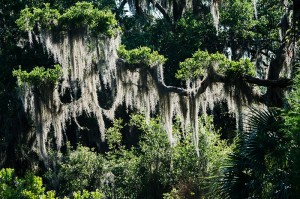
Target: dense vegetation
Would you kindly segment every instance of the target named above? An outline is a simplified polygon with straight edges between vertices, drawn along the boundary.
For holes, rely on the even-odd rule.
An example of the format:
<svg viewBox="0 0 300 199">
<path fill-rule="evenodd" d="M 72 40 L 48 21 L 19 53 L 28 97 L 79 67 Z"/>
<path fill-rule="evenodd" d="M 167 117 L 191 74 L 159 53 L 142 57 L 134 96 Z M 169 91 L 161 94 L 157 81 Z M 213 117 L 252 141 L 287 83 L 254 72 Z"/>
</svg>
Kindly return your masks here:
<svg viewBox="0 0 300 199">
<path fill-rule="evenodd" d="M 280 1 L 276 0 L 211 0 L 192 1 L 188 0 L 135 0 L 127 1 L 99 0 L 87 1 L 69 0 L 16 1 L 2 0 L 0 4 L 0 190 L 0 198 L 43 198 L 47 199 L 62 198 L 163 198 L 167 199 L 190 198 L 300 198 L 300 192 L 300 104 L 299 45 L 300 15 L 300 6 L 297 0 Z M 132 71 L 142 68 L 150 71 L 158 65 L 163 66 L 165 83 L 165 89 L 172 89 L 179 93 L 193 97 L 195 92 L 189 88 L 190 84 L 201 82 L 198 90 L 209 88 L 210 83 L 223 83 L 225 91 L 235 88 L 235 99 L 239 107 L 247 105 L 249 110 L 246 120 L 239 120 L 241 124 L 235 125 L 236 118 L 222 102 L 215 102 L 215 108 L 197 116 L 199 137 L 195 137 L 193 133 L 195 126 L 185 130 L 178 118 L 173 118 L 175 124 L 171 130 L 175 141 L 170 143 L 161 114 L 148 118 L 131 107 L 121 107 L 117 114 L 120 118 L 113 121 L 104 121 L 112 127 L 106 129 L 105 139 L 99 146 L 90 141 L 96 131 L 95 119 L 83 114 L 77 121 L 70 121 L 71 128 L 65 134 L 65 142 L 59 151 L 54 144 L 49 142 L 49 158 L 46 165 L 40 158 L 35 149 L 37 140 L 32 129 L 36 128 L 24 109 L 24 104 L 19 98 L 22 88 L 35 87 L 34 91 L 57 87 L 62 80 L 63 70 L 53 57 L 38 41 L 38 34 L 44 31 L 53 32 L 57 37 L 82 31 L 94 38 L 112 38 L 120 36 L 122 44 L 118 50 L 119 59 Z M 36 114 L 35 119 L 39 120 L 40 115 Z M 86 125 L 81 127 L 78 123 Z"/>
<path fill-rule="evenodd" d="M 107 131 L 107 139 L 109 151 L 104 154 L 98 154 L 92 149 L 79 145 L 74 149 L 69 148 L 65 154 L 54 151 L 51 154 L 55 163 L 50 167 L 52 168 L 43 175 L 49 188 L 57 191 L 45 192 L 41 178 L 28 173 L 22 178 L 16 177 L 14 171 L 10 169 L 5 169 L 1 170 L 1 189 L 0 193 L 2 197 L 13 198 L 54 198 L 55 195 L 61 197 L 65 196 L 77 198 L 103 198 L 101 197 L 88 197 L 82 196 L 75 197 L 83 191 L 82 195 L 88 194 L 103 193 L 106 197 L 113 198 L 159 198 L 163 196 L 166 198 L 178 197 L 183 198 L 192 198 L 202 196 L 209 189 L 208 184 L 210 175 L 219 175 L 221 171 L 220 166 L 225 160 L 225 158 L 232 150 L 224 140 L 220 140 L 220 137 L 213 128 L 212 123 L 212 118 L 200 118 L 200 122 L 204 125 L 200 127 L 202 133 L 199 138 L 201 155 L 197 157 L 190 132 L 185 135 L 180 131 L 178 126 L 173 127 L 178 140 L 182 140 L 177 145 L 172 147 L 169 142 L 163 126 L 159 118 L 151 119 L 148 124 L 142 115 L 132 115 L 130 121 L 127 125 L 139 128 L 140 140 L 137 145 L 127 149 L 122 143 L 122 135 L 121 131 L 124 126 L 121 119 L 114 121 L 114 125 Z M 20 181 L 25 184 L 17 183 Z"/>
</svg>

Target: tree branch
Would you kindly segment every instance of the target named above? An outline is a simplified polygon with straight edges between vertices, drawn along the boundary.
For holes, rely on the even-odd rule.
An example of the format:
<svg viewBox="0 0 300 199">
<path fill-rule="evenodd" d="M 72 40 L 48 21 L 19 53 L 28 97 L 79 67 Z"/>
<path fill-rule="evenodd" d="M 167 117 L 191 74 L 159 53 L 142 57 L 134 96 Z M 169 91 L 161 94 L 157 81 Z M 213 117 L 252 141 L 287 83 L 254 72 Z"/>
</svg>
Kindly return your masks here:
<svg viewBox="0 0 300 199">
<path fill-rule="evenodd" d="M 161 13 L 168 22 L 170 24 L 172 24 L 172 21 L 165 8 L 162 7 L 158 2 L 154 2 L 154 0 L 150 0 L 150 1 Z"/>
<path fill-rule="evenodd" d="M 216 73 L 213 68 L 214 67 L 211 67 L 207 74 L 201 82 L 199 87 L 192 89 L 189 90 L 184 88 L 166 85 L 163 80 L 163 77 L 161 77 L 162 71 L 158 71 L 157 67 L 151 68 L 140 65 L 136 65 L 135 69 L 136 68 L 146 68 L 146 69 L 150 74 L 157 84 L 158 88 L 167 91 L 168 92 L 178 93 L 179 95 L 188 96 L 192 94 L 199 95 L 204 92 L 211 84 L 216 83 L 225 83 L 228 81 L 226 77 Z M 244 75 L 243 74 L 242 79 L 248 83 L 253 84 L 260 86 L 278 88 L 286 88 L 292 84 L 292 83 L 291 79 L 268 80 L 266 80 L 254 77 L 248 75 Z M 125 67 L 127 64 L 123 59 L 119 59 L 118 62 L 124 64 Z"/>
<path fill-rule="evenodd" d="M 225 77 L 219 75 L 215 73 L 215 72 L 212 67 L 208 72 L 208 75 L 204 77 L 205 78 L 201 81 L 200 86 L 194 89 L 190 89 L 190 90 L 178 87 L 173 86 L 169 86 L 165 85 L 165 84 L 162 77 L 159 77 L 158 70 L 157 68 L 156 70 L 153 68 L 148 68 L 148 70 L 154 80 L 156 81 L 158 87 L 159 85 L 160 89 L 162 89 L 166 90 L 168 92 L 178 93 L 179 95 L 188 96 L 192 94 L 199 95 L 206 91 L 207 87 L 213 83 L 218 82 L 225 82 Z"/>
<path fill-rule="evenodd" d="M 123 11 L 124 7 L 128 1 L 129 0 L 123 0 L 120 5 L 117 9 L 117 15 L 119 16 L 122 11 Z"/>
<path fill-rule="evenodd" d="M 258 78 L 253 77 L 248 75 L 244 75 L 243 78 L 243 79 L 249 83 L 254 84 L 260 86 L 270 87 L 274 87 L 285 88 L 291 85 L 292 84 L 292 80 L 291 79 L 287 79 L 271 80 L 266 80 Z"/>
</svg>

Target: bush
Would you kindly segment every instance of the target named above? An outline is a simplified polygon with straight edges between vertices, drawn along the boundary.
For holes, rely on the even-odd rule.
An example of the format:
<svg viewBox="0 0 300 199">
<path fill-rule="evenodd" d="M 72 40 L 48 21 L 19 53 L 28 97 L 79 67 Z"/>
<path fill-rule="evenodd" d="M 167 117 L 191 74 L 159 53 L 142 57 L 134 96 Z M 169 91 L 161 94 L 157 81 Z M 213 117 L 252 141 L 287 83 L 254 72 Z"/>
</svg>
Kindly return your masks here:
<svg viewBox="0 0 300 199">
<path fill-rule="evenodd" d="M 5 199 L 41 199 L 39 198 L 46 199 L 55 199 L 55 193 L 54 191 L 50 191 L 46 193 L 45 192 L 45 188 L 43 185 L 42 179 L 40 177 L 36 176 L 31 173 L 27 173 L 24 177 L 25 178 L 18 178 L 15 173 L 13 169 L 7 168 L 5 169 L 1 169 L 0 172 L 0 198 Z"/>
<path fill-rule="evenodd" d="M 59 195 L 64 195 L 71 196 L 74 192 L 87 190 L 88 191 L 93 191 L 101 187 L 101 182 L 103 174 L 104 162 L 102 156 L 97 154 L 91 149 L 78 145 L 77 149 L 69 151 L 63 158 L 61 162 L 58 162 L 57 168 L 54 168 L 46 173 L 46 178 L 52 183 L 54 183 L 49 186 L 54 187 L 57 187 Z"/>
</svg>

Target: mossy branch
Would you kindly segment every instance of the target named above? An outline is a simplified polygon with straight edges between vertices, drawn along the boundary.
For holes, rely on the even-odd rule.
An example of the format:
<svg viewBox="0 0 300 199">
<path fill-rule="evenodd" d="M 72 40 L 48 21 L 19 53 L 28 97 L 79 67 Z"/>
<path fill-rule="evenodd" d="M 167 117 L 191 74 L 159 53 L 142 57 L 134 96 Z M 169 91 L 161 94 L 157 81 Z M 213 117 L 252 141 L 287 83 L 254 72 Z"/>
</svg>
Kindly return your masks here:
<svg viewBox="0 0 300 199">
<path fill-rule="evenodd" d="M 249 59 L 241 59 L 238 61 L 232 61 L 228 59 L 221 53 L 210 54 L 206 51 L 197 51 L 192 58 L 187 58 L 184 62 L 180 63 L 180 69 L 176 75 L 177 78 L 185 80 L 191 80 L 199 78 L 201 79 L 199 87 L 192 89 L 188 89 L 166 85 L 163 80 L 158 74 L 161 69 L 154 66 L 158 66 L 152 63 L 163 64 L 166 60 L 162 55 L 158 55 L 156 51 L 154 55 L 150 49 L 146 47 L 141 47 L 137 49 L 127 50 L 122 45 L 118 52 L 120 59 L 118 60 L 119 64 L 125 64 L 130 70 L 131 66 L 135 69 L 145 67 L 156 82 L 158 87 L 168 92 L 178 93 L 180 95 L 187 96 L 192 94 L 199 95 L 204 92 L 208 87 L 214 83 L 226 83 L 230 82 L 237 85 L 241 80 L 250 84 L 254 84 L 259 86 L 287 88 L 291 83 L 288 79 L 278 80 L 265 80 L 254 77 L 255 71 L 255 66 L 251 63 Z M 261 99 L 261 96 L 253 96 L 257 99 Z M 151 62 L 152 59 L 155 62 Z M 146 67 L 148 66 L 152 66 L 154 67 Z"/>
</svg>

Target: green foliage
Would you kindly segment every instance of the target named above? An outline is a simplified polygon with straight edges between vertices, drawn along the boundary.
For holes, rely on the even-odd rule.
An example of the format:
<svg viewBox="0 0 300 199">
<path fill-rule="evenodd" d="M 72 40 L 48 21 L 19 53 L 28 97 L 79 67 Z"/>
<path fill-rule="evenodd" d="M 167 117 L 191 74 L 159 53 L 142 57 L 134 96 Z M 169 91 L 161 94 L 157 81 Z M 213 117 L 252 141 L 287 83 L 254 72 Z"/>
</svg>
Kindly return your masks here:
<svg viewBox="0 0 300 199">
<path fill-rule="evenodd" d="M 299 171 L 300 165 L 300 110 L 300 74 L 298 70 L 296 76 L 295 76 L 293 88 L 291 92 L 288 97 L 288 101 L 290 106 L 283 114 L 284 120 L 284 131 L 287 139 L 290 141 L 289 146 L 288 155 L 290 167 L 291 167 L 290 172 L 290 176 L 292 184 L 292 192 L 294 197 L 296 198 L 300 197 L 300 169 Z"/>
<path fill-rule="evenodd" d="M 43 186 L 42 179 L 39 177 L 29 173 L 24 176 L 24 178 L 18 178 L 15 174 L 14 170 L 12 169 L 7 168 L 5 169 L 1 169 L 0 172 L 0 197 L 4 199 L 55 199 L 55 192 L 51 191 L 45 193 L 45 189 Z"/>
<path fill-rule="evenodd" d="M 180 69 L 175 76 L 179 79 L 185 79 L 196 78 L 205 75 L 205 74 L 209 67 L 211 67 L 219 62 L 220 62 L 220 65 L 225 64 L 226 60 L 228 63 L 228 59 L 223 55 L 218 53 L 214 54 L 210 54 L 206 51 L 197 50 L 193 55 L 192 58 L 187 58 L 185 61 L 180 63 Z"/>
<path fill-rule="evenodd" d="M 286 11 L 283 1 L 271 0 L 256 1 L 256 11 L 254 8 L 253 1 L 245 0 L 224 0 L 220 6 L 220 27 L 219 36 L 227 40 L 225 45 L 231 47 L 233 54 L 233 59 L 237 59 L 243 56 L 243 50 L 256 52 L 258 49 L 258 53 L 271 51 L 272 53 L 276 53 L 276 51 L 279 47 L 281 43 L 280 39 L 280 22 L 287 23 L 282 21 Z M 252 54 L 253 56 L 257 56 L 257 54 Z"/>
<path fill-rule="evenodd" d="M 292 90 L 289 94 L 288 99 L 289 105 L 291 106 L 287 113 L 287 115 L 285 115 L 285 122 L 291 134 L 292 134 L 298 131 L 300 122 L 300 74 L 298 71 L 297 74 L 294 79 L 293 81 L 294 83 Z"/>
<path fill-rule="evenodd" d="M 44 4 L 44 8 L 28 8 L 28 7 L 21 11 L 20 17 L 16 22 L 20 29 L 27 31 L 32 31 L 36 25 L 40 29 L 50 30 L 55 27 L 59 27 L 63 30 L 70 30 L 74 29 L 87 27 L 96 35 L 100 34 L 104 34 L 110 37 L 115 35 L 118 28 L 118 24 L 112 12 L 107 10 L 100 10 L 94 7 L 92 3 L 84 2 L 78 2 L 74 5 L 69 8 L 62 14 L 56 9 L 52 9 L 49 4 Z"/>
<path fill-rule="evenodd" d="M 58 173 L 52 173 L 52 176 L 58 176 L 58 182 L 60 182 L 59 188 L 59 192 L 65 195 L 70 195 L 76 191 L 81 191 L 85 189 L 91 191 L 95 190 L 100 187 L 100 182 L 103 169 L 103 158 L 92 150 L 88 148 L 79 145 L 76 150 L 70 152 L 61 163 L 59 163 Z M 51 176 L 51 172 L 48 173 L 48 177 Z M 51 171 L 54 172 L 55 170 Z"/>
<path fill-rule="evenodd" d="M 229 146 L 226 140 L 221 140 L 220 136 L 213 126 L 213 117 L 205 117 L 203 116 L 199 118 L 199 139 L 198 137 L 199 156 L 196 155 L 193 135 L 190 133 L 185 136 L 178 131 L 177 137 L 181 140 L 174 147 L 172 151 L 173 172 L 172 177 L 174 182 L 173 188 L 169 194 L 164 196 L 167 198 L 199 198 L 199 196 L 210 198 L 216 198 L 217 196 L 213 189 L 213 179 L 221 174 L 221 167 L 230 153 L 232 152 L 232 146 Z"/>
<path fill-rule="evenodd" d="M 73 198 L 76 199 L 99 199 L 103 198 L 103 195 L 98 189 L 95 191 L 90 192 L 86 190 L 74 192 L 73 194 Z"/>
<path fill-rule="evenodd" d="M 225 32 L 229 31 L 228 32 L 228 34 L 232 34 L 231 37 L 241 39 L 248 39 L 254 36 L 253 28 L 256 24 L 255 18 L 254 17 L 254 13 L 253 2 L 252 2 L 248 0 L 225 0 L 221 5 L 220 14 L 221 24 L 224 25 Z"/>
<path fill-rule="evenodd" d="M 200 155 L 204 160 L 205 158 L 206 166 L 205 175 L 208 176 L 216 176 L 220 174 L 221 172 L 221 167 L 226 160 L 229 154 L 232 152 L 234 145 L 229 145 L 227 141 L 228 140 L 222 140 L 219 133 L 215 128 L 213 124 L 213 117 L 209 116 L 203 116 L 199 118 L 199 147 Z"/>
<path fill-rule="evenodd" d="M 116 34 L 116 30 L 118 26 L 118 23 L 111 11 L 105 11 L 99 10 L 92 5 L 91 3 L 85 2 L 77 2 L 76 4 L 65 11 L 66 12 L 62 14 L 60 21 L 63 26 L 67 28 L 70 27 L 79 28 L 87 26 L 91 29 L 93 33 L 101 33 L 105 34 L 109 36 L 113 36 Z"/>
<path fill-rule="evenodd" d="M 249 58 L 242 58 L 238 60 L 240 61 L 230 61 L 226 60 L 222 62 L 221 61 L 219 67 L 219 72 L 229 77 L 243 75 L 247 75 L 254 76 L 255 74 L 255 67 L 253 63 L 251 62 Z"/>
<path fill-rule="evenodd" d="M 183 62 L 180 63 L 180 70 L 177 72 L 176 77 L 176 78 L 181 79 L 185 79 L 196 78 L 204 75 L 206 70 L 210 67 L 211 63 L 210 62 L 210 57 L 208 52 L 206 51 L 196 51 L 198 52 L 194 53 L 192 58 L 188 58 Z M 223 56 L 224 58 L 225 60 L 225 56 Z"/>
<path fill-rule="evenodd" d="M 114 9 L 116 5 L 114 0 L 85 0 L 85 2 L 87 2 L 91 3 L 97 8 L 101 10 L 105 9 L 108 10 L 108 9 L 110 10 Z M 75 5 L 78 1 L 79 0 L 62 0 L 58 1 L 54 1 L 53 3 L 53 6 L 61 11 L 65 10 L 70 7 Z"/>
<path fill-rule="evenodd" d="M 238 61 L 232 61 L 226 58 L 225 55 L 218 53 L 210 54 L 206 51 L 197 50 L 193 55 L 192 58 L 188 58 L 183 62 L 180 63 L 180 71 L 179 69 L 175 77 L 179 79 L 184 79 L 186 80 L 191 79 L 198 78 L 205 75 L 207 71 L 210 67 L 214 67 L 219 73 L 224 74 L 228 76 L 236 76 L 246 74 L 254 76 L 255 71 L 255 67 L 253 63 L 248 59 L 241 59 Z"/>
<path fill-rule="evenodd" d="M 70 181 L 64 188 L 71 197 L 72 191 L 76 191 L 77 197 L 91 197 L 92 193 L 82 190 L 80 182 L 71 178 L 77 179 L 77 174 L 89 182 L 83 181 L 82 187 L 92 190 L 101 186 L 108 197 L 114 188 L 120 199 L 129 196 L 140 198 L 146 194 L 166 192 L 165 196 L 175 198 L 194 197 L 208 175 L 214 174 L 223 160 L 226 144 L 221 141 L 209 123 L 201 119 L 199 144 L 200 148 L 200 159 L 195 154 L 194 147 L 191 134 L 183 135 L 178 131 L 178 144 L 170 147 L 163 127 L 159 120 L 152 120 L 148 124 L 143 117 L 133 119 L 131 124 L 142 131 L 141 140 L 138 146 L 128 150 L 122 145 L 121 128 L 122 124 L 116 121 L 114 127 L 108 131 L 107 139 L 109 147 L 114 150 L 106 155 L 103 166 L 96 171 L 89 168 L 99 165 L 84 158 L 91 156 L 91 161 L 95 162 L 103 157 L 87 149 L 79 148 L 67 155 L 61 164 L 59 177 L 62 182 Z M 130 49 L 140 46 L 149 46 L 165 56 L 168 60 L 144 47 L 134 51 L 121 50 L 120 56 L 132 65 L 139 64 L 150 65 L 163 64 L 166 60 L 165 71 L 169 80 L 177 68 L 179 62 L 189 57 L 198 49 L 208 49 L 182 63 L 182 67 L 177 76 L 181 79 L 197 78 L 203 76 L 212 64 L 218 65 L 218 72 L 229 76 L 234 75 L 253 74 L 254 67 L 249 60 L 229 61 L 221 53 L 210 54 L 229 46 L 234 53 L 247 51 L 259 55 L 261 50 L 265 52 L 276 53 L 280 43 L 278 25 L 287 8 L 281 5 L 283 1 L 273 0 L 265 0 L 257 1 L 258 19 L 254 18 L 253 2 L 249 0 L 223 0 L 220 4 L 220 23 L 219 36 L 216 35 L 209 12 L 205 12 L 205 6 L 201 7 L 201 17 L 191 14 L 179 19 L 173 26 L 168 25 L 161 20 L 138 20 L 127 23 L 125 29 L 126 35 L 124 40 Z M 38 7 L 46 1 L 9 1 L 5 0 L 1 3 L 0 43 L 1 91 L 0 126 L 1 149 L 7 147 L 1 157 L 9 157 L 6 161 L 15 161 L 13 156 L 6 151 L 18 151 L 13 143 L 17 140 L 26 140 L 28 137 L 14 136 L 24 134 L 24 128 L 20 125 L 21 133 L 17 134 L 15 128 L 11 128 L 16 122 L 20 121 L 19 106 L 13 104 L 17 95 L 13 90 L 15 81 L 11 76 L 11 66 L 21 64 L 26 67 L 24 60 L 20 55 L 29 50 L 18 47 L 19 35 L 14 22 L 21 8 L 28 4 L 31 8 L 26 7 L 21 13 L 17 23 L 21 30 L 32 31 L 39 29 L 68 31 L 87 27 L 95 34 L 106 34 L 110 36 L 115 34 L 117 24 L 112 13 L 108 11 L 99 11 L 89 3 L 83 2 L 75 4 L 75 0 L 52 1 L 42 7 Z M 277 131 L 267 129 L 265 133 L 250 133 L 240 138 L 245 150 L 238 151 L 243 148 L 238 146 L 236 150 L 242 154 L 230 158 L 234 162 L 228 166 L 235 165 L 240 168 L 238 178 L 247 177 L 246 181 L 241 180 L 243 187 L 247 182 L 248 188 L 244 193 L 250 195 L 249 190 L 255 194 L 282 193 L 276 184 L 283 185 L 280 180 L 285 178 L 291 178 L 293 183 L 292 188 L 295 193 L 299 192 L 299 161 L 299 92 L 295 86 L 289 99 L 291 109 L 285 112 L 284 119 L 284 134 L 282 139 Z M 14 74 L 19 79 L 19 83 L 26 82 L 39 86 L 54 84 L 60 77 L 60 71 L 50 71 L 39 67 L 30 72 L 15 69 Z M 97 180 L 91 180 L 90 176 L 95 176 L 100 179 L 106 174 L 102 169 L 113 172 L 115 180 L 115 187 L 111 188 L 100 185 Z M 277 149 L 271 153 L 276 142 L 277 147 L 283 147 L 281 142 L 285 143 L 286 154 L 281 155 L 292 169 L 288 169 L 277 166 L 283 162 L 276 160 L 279 153 Z M 94 5 L 102 5 L 112 1 L 89 0 Z M 26 65 L 47 65 L 45 64 L 28 64 L 28 58 L 37 61 L 37 56 L 29 56 L 25 58 Z M 24 197 L 34 197 L 30 191 L 24 191 Z M 187 187 L 188 193 L 183 194 L 183 187 Z M 34 178 L 28 178 L 32 181 L 41 186 Z M 238 60 L 241 56 L 235 55 L 233 59 Z M 47 194 L 54 198 L 54 191 Z M 83 165 L 86 160 L 89 171 Z M 264 157 L 260 157 L 257 151 L 262 152 Z M 244 189 L 237 187 L 237 193 Z M 30 182 L 21 181 L 27 186 Z M 258 162 L 266 163 L 262 167 Z M 69 157 L 76 153 L 81 155 Z M 14 113 L 18 117 L 11 117 Z M 235 183 L 236 177 L 231 181 Z M 256 126 L 265 126 L 260 124 Z"/>
<path fill-rule="evenodd" d="M 138 195 L 141 191 L 142 181 L 139 172 L 139 165 L 141 161 L 141 157 L 138 156 L 135 148 L 131 148 L 133 149 L 116 151 L 107 153 L 107 161 L 106 166 L 111 172 L 114 176 L 114 185 L 113 183 L 114 193 L 109 186 L 104 186 L 106 187 L 101 189 L 105 192 L 105 195 L 118 198 L 138 198 Z"/>
<path fill-rule="evenodd" d="M 242 57 L 245 50 L 250 50 L 252 46 L 250 45 L 257 45 L 254 41 L 255 37 L 255 27 L 257 23 L 254 14 L 254 9 L 253 2 L 249 0 L 224 0 L 220 6 L 220 29 L 219 33 L 220 37 L 227 41 L 226 42 L 225 46 L 229 46 L 232 51 L 232 56 L 234 60 L 236 60 Z"/>
<path fill-rule="evenodd" d="M 13 169 L 6 168 L 0 170 L 0 197 L 3 199 L 58 199 L 55 191 L 45 191 L 45 187 L 43 185 L 42 178 L 34 175 L 32 173 L 28 173 L 22 178 L 18 178 L 15 174 Z M 103 194 L 97 189 L 94 191 L 89 192 L 81 187 L 79 187 L 79 191 L 74 191 L 71 198 L 76 199 L 99 199 L 103 198 Z M 62 197 L 60 198 L 68 199 L 68 197 Z M 78 178 L 76 176 L 72 176 L 75 178 Z"/>
<path fill-rule="evenodd" d="M 161 198 L 163 194 L 165 197 L 190 198 L 196 198 L 204 194 L 206 185 L 209 180 L 205 178 L 211 175 L 215 175 L 219 174 L 221 164 L 231 150 L 225 141 L 221 141 L 218 134 L 213 128 L 211 118 L 202 118 L 199 120 L 200 126 L 199 145 L 200 157 L 196 153 L 193 137 L 191 133 L 185 135 L 180 131 L 179 124 L 174 127 L 174 135 L 177 142 L 174 146 L 170 145 L 165 129 L 159 118 L 152 118 L 148 121 L 141 115 L 131 115 L 130 126 L 137 128 L 142 132 L 138 146 L 127 150 L 123 148 L 113 153 L 109 152 L 110 168 L 115 177 L 115 185 L 117 197 L 122 198 L 128 197 L 133 198 Z"/>
<path fill-rule="evenodd" d="M 58 10 L 50 8 L 50 4 L 49 3 L 45 3 L 43 8 L 34 8 L 36 7 L 30 8 L 26 7 L 25 9 L 21 10 L 20 17 L 16 22 L 20 29 L 23 30 L 28 31 L 32 31 L 36 24 L 39 28 L 46 29 L 50 29 L 54 26 L 58 25 L 58 22 L 60 18 L 60 14 Z"/>
<path fill-rule="evenodd" d="M 122 120 L 116 120 L 113 127 L 107 130 L 108 134 L 107 137 L 110 150 L 104 155 L 100 155 L 84 146 L 78 146 L 76 150 L 72 150 L 68 152 L 57 166 L 47 173 L 47 179 L 58 178 L 51 181 L 59 183 L 57 191 L 60 195 L 74 196 L 74 198 L 93 198 L 93 192 L 89 193 L 85 191 L 101 190 L 102 197 L 109 198 L 160 198 L 169 196 L 181 198 L 197 198 L 204 195 L 207 191 L 205 187 L 207 186 L 210 176 L 218 175 L 220 171 L 220 166 L 231 150 L 225 141 L 221 141 L 212 125 L 212 118 L 201 118 L 199 121 L 200 126 L 199 145 L 200 156 L 197 156 L 192 133 L 188 132 L 184 134 L 180 132 L 179 123 L 173 128 L 174 137 L 177 142 L 172 147 L 164 127 L 159 118 L 152 118 L 147 121 L 143 115 L 131 115 L 131 119 L 128 125 L 140 131 L 140 138 L 138 144 L 128 149 L 122 145 L 122 135 L 121 130 L 123 129 Z"/>
<path fill-rule="evenodd" d="M 114 186 L 115 176 L 111 173 L 112 167 L 109 156 L 104 157 L 103 155 L 97 153 L 92 149 L 79 145 L 78 145 L 76 149 L 70 149 L 68 145 L 67 153 L 64 155 L 62 160 L 56 162 L 49 171 L 45 174 L 45 178 L 49 181 L 49 186 L 55 189 L 60 197 L 67 196 L 71 198 L 78 198 L 82 199 L 87 198 L 107 198 L 113 196 L 114 192 L 112 189 Z M 130 162 L 126 162 L 122 159 L 118 160 L 126 167 L 130 166 Z M 52 156 L 57 158 L 62 155 L 58 152 L 53 152 Z M 111 152 L 111 156 L 115 155 L 116 150 Z M 126 176 L 129 178 L 130 176 Z"/>
<path fill-rule="evenodd" d="M 184 57 L 188 57 L 198 49 L 206 49 L 210 52 L 215 52 L 218 47 L 218 39 L 216 30 L 214 26 L 211 14 L 209 13 L 203 16 L 196 16 L 190 13 L 186 13 L 176 24 L 176 31 L 172 42 L 175 42 L 177 48 L 174 49 L 174 53 L 178 51 L 177 57 L 181 55 L 179 54 L 184 54 Z"/>
<path fill-rule="evenodd" d="M 127 50 L 126 51 L 125 46 L 122 45 L 119 49 L 118 52 L 119 57 L 125 60 L 128 64 L 133 65 L 135 65 L 144 64 L 144 65 L 152 67 L 160 64 L 164 64 L 166 60 L 165 56 L 159 55 L 157 51 L 152 51 L 150 48 L 146 47 L 140 47 L 136 49 L 131 50 Z"/>
<path fill-rule="evenodd" d="M 170 184 L 172 179 L 171 174 L 172 149 L 169 140 L 168 142 L 167 134 L 164 127 L 160 122 L 159 118 L 151 119 L 147 125 L 146 119 L 138 115 L 131 118 L 131 124 L 144 131 L 143 132 L 139 145 L 141 151 L 139 155 L 141 159 L 138 166 L 139 177 L 140 177 L 143 184 L 141 187 L 142 197 L 151 196 L 149 195 L 153 194 L 152 198 L 157 198 Z"/>
<path fill-rule="evenodd" d="M 257 13 L 258 17 L 256 26 L 255 27 L 255 36 L 256 40 L 259 40 L 259 46 L 263 46 L 266 49 L 268 49 L 273 52 L 276 53 L 276 51 L 280 45 L 280 41 L 278 40 L 280 32 L 279 30 L 280 28 L 278 25 L 281 21 L 285 13 L 285 6 L 283 6 L 284 2 L 279 1 L 275 0 L 267 0 L 263 1 L 257 1 Z"/>
<path fill-rule="evenodd" d="M 141 137 L 137 147 L 133 147 L 127 150 L 122 147 L 121 146 L 119 151 L 109 152 L 107 157 L 109 161 L 109 167 L 114 175 L 115 177 L 115 198 L 155 198 L 160 197 L 170 181 L 170 171 L 171 149 L 170 143 L 168 141 L 166 133 L 158 119 L 150 119 L 149 123 L 147 123 L 144 117 L 140 115 L 132 115 L 131 120 L 129 125 L 136 127 L 142 131 Z"/>
<path fill-rule="evenodd" d="M 108 129 L 105 136 L 110 150 L 114 150 L 120 148 L 122 143 L 122 135 L 120 131 L 123 128 L 122 123 L 123 122 L 122 119 L 115 119 L 112 127 Z"/>
<path fill-rule="evenodd" d="M 58 81 L 62 74 L 62 68 L 59 66 L 61 65 L 54 65 L 54 68 L 45 69 L 44 67 L 35 67 L 31 72 L 23 71 L 20 66 L 18 70 L 14 70 L 13 72 L 13 76 L 18 78 L 18 82 L 20 86 L 23 83 L 28 83 L 35 86 L 35 87 L 39 87 L 48 85 L 52 85 L 56 83 Z"/>
</svg>

